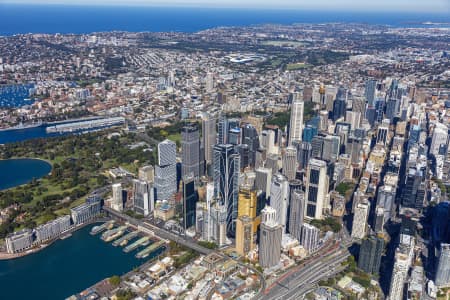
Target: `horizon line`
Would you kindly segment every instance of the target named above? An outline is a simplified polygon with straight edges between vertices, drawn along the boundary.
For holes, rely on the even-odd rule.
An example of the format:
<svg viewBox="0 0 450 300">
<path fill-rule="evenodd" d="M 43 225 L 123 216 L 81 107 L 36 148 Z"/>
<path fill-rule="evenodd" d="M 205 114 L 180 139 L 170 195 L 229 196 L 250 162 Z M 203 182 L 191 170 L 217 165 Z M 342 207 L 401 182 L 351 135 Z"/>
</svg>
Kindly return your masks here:
<svg viewBox="0 0 450 300">
<path fill-rule="evenodd" d="M 89 7 L 110 7 L 155 8 L 186 8 L 209 9 L 225 9 L 248 10 L 260 11 L 265 10 L 284 11 L 288 10 L 318 12 L 324 11 L 329 12 L 344 12 L 367 13 L 389 13 L 396 14 L 400 12 L 406 14 L 428 14 L 445 15 L 450 12 L 442 9 L 436 10 L 430 10 L 416 9 L 412 8 L 407 10 L 399 7 L 390 7 L 389 9 L 375 8 L 344 8 L 336 7 L 288 6 L 278 7 L 280 6 L 264 5 L 257 7 L 242 5 L 244 6 L 222 5 L 208 5 L 192 3 L 193 4 L 179 4 L 147 3 L 126 3 L 128 4 L 113 2 L 115 3 L 101 3 L 97 2 L 85 3 L 44 2 L 14 1 L 9 1 L 8 0 L 0 2 L 0 7 L 8 5 L 27 6 L 66 6 Z"/>
</svg>

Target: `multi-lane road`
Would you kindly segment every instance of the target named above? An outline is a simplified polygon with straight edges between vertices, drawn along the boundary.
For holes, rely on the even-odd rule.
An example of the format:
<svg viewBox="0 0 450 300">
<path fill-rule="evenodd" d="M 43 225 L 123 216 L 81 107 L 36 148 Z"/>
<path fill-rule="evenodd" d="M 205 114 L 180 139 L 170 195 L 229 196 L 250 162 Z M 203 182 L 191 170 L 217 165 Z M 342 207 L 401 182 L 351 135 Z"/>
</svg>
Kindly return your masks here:
<svg viewBox="0 0 450 300">
<path fill-rule="evenodd" d="M 264 291 L 262 297 L 259 299 L 279 300 L 292 299 L 300 299 L 311 290 L 311 287 L 321 280 L 332 277 L 343 270 L 342 262 L 346 260 L 350 254 L 346 248 L 336 243 L 321 250 L 321 252 L 303 264 L 294 268 L 278 278 L 268 287 Z"/>
</svg>

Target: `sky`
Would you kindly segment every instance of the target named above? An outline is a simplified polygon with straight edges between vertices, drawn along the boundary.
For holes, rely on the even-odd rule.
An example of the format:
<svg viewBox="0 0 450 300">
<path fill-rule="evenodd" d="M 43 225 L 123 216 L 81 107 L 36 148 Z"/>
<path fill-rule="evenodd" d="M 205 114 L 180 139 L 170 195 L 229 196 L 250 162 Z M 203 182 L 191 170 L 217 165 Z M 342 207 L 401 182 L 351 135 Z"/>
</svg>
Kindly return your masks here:
<svg viewBox="0 0 450 300">
<path fill-rule="evenodd" d="M 417 12 L 431 12 L 450 13 L 450 0 L 0 0 L 0 3 L 25 4 L 59 4 L 82 5 L 117 5 L 140 6 L 178 6 L 236 8 L 260 8 L 265 9 L 269 8 L 276 9 L 313 9 L 336 10 L 371 11 L 394 11 Z"/>
</svg>

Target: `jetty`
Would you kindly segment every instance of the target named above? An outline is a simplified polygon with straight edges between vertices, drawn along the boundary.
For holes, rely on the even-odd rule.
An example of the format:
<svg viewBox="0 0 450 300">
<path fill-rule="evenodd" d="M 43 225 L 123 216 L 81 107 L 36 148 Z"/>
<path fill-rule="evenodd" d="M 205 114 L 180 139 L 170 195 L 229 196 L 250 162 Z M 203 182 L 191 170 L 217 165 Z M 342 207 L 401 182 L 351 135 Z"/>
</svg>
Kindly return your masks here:
<svg viewBox="0 0 450 300">
<path fill-rule="evenodd" d="M 111 220 L 111 221 L 106 222 L 103 224 L 98 226 L 94 226 L 91 230 L 90 233 L 91 235 L 95 235 L 105 230 L 110 229 L 112 228 L 115 222 L 116 221 Z"/>
<path fill-rule="evenodd" d="M 137 236 L 138 236 L 139 232 L 140 231 L 133 231 L 116 240 L 111 244 L 114 246 L 121 246 L 125 245 L 131 240 Z"/>
<path fill-rule="evenodd" d="M 101 239 L 106 242 L 112 241 L 113 239 L 117 238 L 122 235 L 126 231 L 128 227 L 126 226 L 121 226 L 107 231 L 102 234 Z"/>
<path fill-rule="evenodd" d="M 149 239 L 151 239 L 147 236 L 145 236 L 136 241 L 130 245 L 129 245 L 124 248 L 124 252 L 127 253 L 134 250 L 140 246 L 144 245 L 149 243 Z"/>
<path fill-rule="evenodd" d="M 159 241 L 157 242 L 156 242 L 136 254 L 136 258 L 144 258 L 148 256 L 151 253 L 163 245 L 164 245 L 165 242 L 163 241 Z"/>
</svg>

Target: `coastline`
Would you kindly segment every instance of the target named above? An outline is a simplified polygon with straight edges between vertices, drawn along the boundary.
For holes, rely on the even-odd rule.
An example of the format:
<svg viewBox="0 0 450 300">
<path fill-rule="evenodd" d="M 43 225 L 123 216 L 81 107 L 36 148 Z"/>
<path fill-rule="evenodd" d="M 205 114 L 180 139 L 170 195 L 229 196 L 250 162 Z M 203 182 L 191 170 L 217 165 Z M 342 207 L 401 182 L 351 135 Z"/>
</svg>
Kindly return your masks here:
<svg viewBox="0 0 450 300">
<path fill-rule="evenodd" d="M 69 230 L 65 232 L 60 236 L 49 241 L 44 244 L 39 245 L 24 252 L 11 254 L 6 252 L 0 252 L 0 261 L 3 260 L 11 260 L 16 259 L 40 252 L 41 250 L 45 249 L 61 239 L 63 237 L 69 234 L 71 234 L 89 225 L 96 224 L 94 223 L 99 223 L 110 220 L 109 218 L 104 218 L 102 219 L 97 219 L 90 222 L 85 223 L 78 226 L 74 227 Z"/>
<path fill-rule="evenodd" d="M 50 167 L 50 171 L 46 174 L 38 178 L 36 178 L 36 180 L 40 180 L 46 176 L 49 176 L 53 170 L 53 164 L 50 160 L 42 158 L 28 157 L 13 157 L 9 158 L 5 158 L 7 159 L 0 158 L 0 161 L 25 160 L 36 160 L 46 162 Z M 18 187 L 25 185 L 29 183 L 34 179 L 32 178 L 21 184 L 5 188 L 0 188 L 0 191 L 5 191 Z"/>
</svg>

